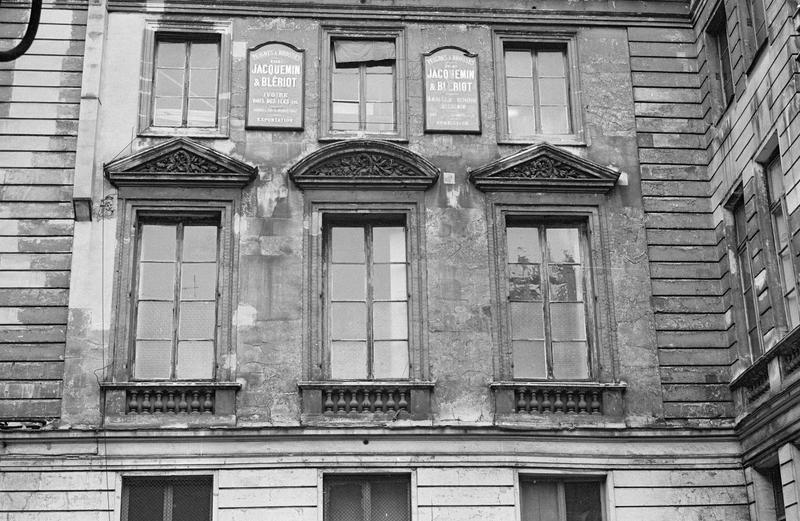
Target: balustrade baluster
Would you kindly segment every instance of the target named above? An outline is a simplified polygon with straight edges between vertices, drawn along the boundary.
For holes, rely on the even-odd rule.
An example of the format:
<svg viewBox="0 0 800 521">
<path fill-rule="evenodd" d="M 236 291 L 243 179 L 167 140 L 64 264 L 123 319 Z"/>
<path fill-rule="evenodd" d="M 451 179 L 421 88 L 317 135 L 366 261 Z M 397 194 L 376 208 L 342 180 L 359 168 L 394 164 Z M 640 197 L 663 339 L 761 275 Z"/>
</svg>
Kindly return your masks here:
<svg viewBox="0 0 800 521">
<path fill-rule="evenodd" d="M 199 395 L 199 391 L 195 390 L 192 393 L 191 409 L 191 413 L 199 413 L 200 407 Z"/>
<path fill-rule="evenodd" d="M 383 390 L 381 389 L 376 389 L 375 394 L 376 392 L 376 395 L 374 403 L 374 411 L 378 413 L 382 412 L 383 408 L 382 394 Z"/>
<path fill-rule="evenodd" d="M 350 391 L 350 400 L 348 406 L 348 412 L 354 414 L 358 412 L 357 390 L 355 388 Z"/>
<path fill-rule="evenodd" d="M 360 412 L 371 412 L 371 406 L 369 394 L 370 390 L 366 388 L 362 390 L 362 399 L 360 405 Z"/>
<path fill-rule="evenodd" d="M 574 413 L 575 411 L 576 404 L 573 397 L 574 393 L 571 389 L 567 393 L 566 412 L 569 413 Z"/>
<path fill-rule="evenodd" d="M 543 414 L 549 414 L 551 411 L 551 406 L 550 395 L 549 391 L 543 389 L 542 394 L 543 394 L 542 411 Z"/>
<path fill-rule="evenodd" d="M 213 405 L 212 394 L 213 391 L 209 390 L 205 390 L 205 400 L 203 404 L 204 413 L 208 414 L 212 414 Z"/>
<path fill-rule="evenodd" d="M 585 399 L 585 392 L 581 391 L 579 392 L 578 409 L 578 414 L 582 414 L 583 415 L 588 414 L 587 407 L 587 403 Z"/>
<path fill-rule="evenodd" d="M 345 395 L 344 390 L 340 389 L 337 392 L 337 413 L 344 413 L 346 408 Z"/>
<path fill-rule="evenodd" d="M 532 414 L 535 413 L 540 414 L 542 411 L 542 402 L 539 398 L 539 393 L 537 389 L 532 389 L 528 392 L 530 392 L 529 412 Z"/>
<path fill-rule="evenodd" d="M 141 413 L 141 407 L 138 398 L 138 391 L 131 391 L 129 394 L 129 412 L 136 413 Z"/>
<path fill-rule="evenodd" d="M 396 402 L 395 403 L 394 396 L 395 390 L 390 388 L 387 392 L 388 396 L 386 403 L 387 412 L 391 413 L 396 411 L 395 410 Z"/>
<path fill-rule="evenodd" d="M 404 411 L 408 412 L 408 403 L 405 396 L 406 396 L 406 391 L 404 390 L 400 390 L 399 393 L 399 397 L 398 408 L 400 411 Z"/>
<path fill-rule="evenodd" d="M 517 391 L 518 399 L 516 405 L 516 409 L 518 413 L 526 412 L 526 404 L 525 389 L 520 387 Z"/>
<path fill-rule="evenodd" d="M 184 390 L 185 391 L 180 391 L 179 412 L 182 413 L 187 413 L 188 411 L 188 404 L 186 400 L 186 391 Z"/>
<path fill-rule="evenodd" d="M 599 393 L 596 391 L 592 391 L 592 399 L 590 407 L 591 407 L 591 414 L 596 415 L 601 414 L 600 407 L 601 409 L 601 404 L 599 400 Z"/>
<path fill-rule="evenodd" d="M 151 408 L 150 393 L 149 391 L 144 391 L 144 397 L 142 403 L 142 412 L 146 414 L 150 414 L 151 413 L 150 406 Z"/>
<path fill-rule="evenodd" d="M 324 406 L 324 414 L 331 415 L 333 414 L 334 404 L 332 397 L 333 391 L 329 389 L 325 391 L 326 395 Z"/>
<path fill-rule="evenodd" d="M 161 391 L 156 391 L 156 398 L 154 404 L 154 411 L 155 413 L 159 413 L 163 412 L 163 408 L 162 393 Z"/>
<path fill-rule="evenodd" d="M 554 408 L 554 412 L 563 414 L 564 410 L 564 403 L 561 398 L 561 390 L 556 390 L 555 393 L 556 399 L 555 397 Z"/>
<path fill-rule="evenodd" d="M 166 412 L 171 413 L 175 413 L 175 408 L 176 404 L 174 400 L 174 391 L 169 391 L 167 396 L 166 408 Z"/>
</svg>

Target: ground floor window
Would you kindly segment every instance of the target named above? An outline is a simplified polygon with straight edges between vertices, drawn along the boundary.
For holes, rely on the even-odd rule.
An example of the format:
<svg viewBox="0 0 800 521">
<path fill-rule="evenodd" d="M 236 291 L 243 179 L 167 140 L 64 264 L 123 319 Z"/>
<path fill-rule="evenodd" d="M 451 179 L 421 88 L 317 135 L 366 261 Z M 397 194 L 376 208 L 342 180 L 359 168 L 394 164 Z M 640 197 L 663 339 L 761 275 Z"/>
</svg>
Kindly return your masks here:
<svg viewBox="0 0 800 521">
<path fill-rule="evenodd" d="M 410 521 L 410 476 L 385 476 L 343 475 L 341 476 L 325 476 L 324 481 L 324 521 Z"/>
<path fill-rule="evenodd" d="M 147 477 L 127 477 L 123 479 L 122 500 L 122 521 L 211 521 L 212 501 L 212 477 L 208 476 L 149 476 Z"/>
<path fill-rule="evenodd" d="M 601 494 L 601 484 L 597 481 L 565 480 L 522 478 L 520 484 L 522 521 L 603 521 Z"/>
</svg>

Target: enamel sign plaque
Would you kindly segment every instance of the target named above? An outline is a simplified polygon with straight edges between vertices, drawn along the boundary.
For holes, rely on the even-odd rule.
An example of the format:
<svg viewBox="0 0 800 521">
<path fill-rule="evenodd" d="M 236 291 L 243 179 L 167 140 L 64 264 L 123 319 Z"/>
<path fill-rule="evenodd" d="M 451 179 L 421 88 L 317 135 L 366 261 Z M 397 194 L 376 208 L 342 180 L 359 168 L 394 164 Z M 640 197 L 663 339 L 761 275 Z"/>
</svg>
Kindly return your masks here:
<svg viewBox="0 0 800 521">
<path fill-rule="evenodd" d="M 285 129 L 294 130 L 303 128 L 303 115 L 304 53 L 290 45 L 271 41 L 248 51 L 247 128 L 261 129 Z"/>
<path fill-rule="evenodd" d="M 425 82 L 425 132 L 477 133 L 481 131 L 477 56 L 457 48 L 446 47 L 423 55 Z"/>
</svg>

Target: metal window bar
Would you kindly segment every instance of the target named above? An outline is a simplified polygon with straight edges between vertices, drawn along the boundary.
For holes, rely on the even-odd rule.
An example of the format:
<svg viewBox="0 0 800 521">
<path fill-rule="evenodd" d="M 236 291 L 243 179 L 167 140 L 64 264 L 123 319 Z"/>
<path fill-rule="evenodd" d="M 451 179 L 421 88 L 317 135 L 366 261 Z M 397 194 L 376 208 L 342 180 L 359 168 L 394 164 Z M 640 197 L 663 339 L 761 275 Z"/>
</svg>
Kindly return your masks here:
<svg viewBox="0 0 800 521">
<path fill-rule="evenodd" d="M 178 477 L 129 477 L 123 478 L 121 521 L 211 521 L 212 503 L 212 478 L 208 476 L 184 476 Z"/>
</svg>

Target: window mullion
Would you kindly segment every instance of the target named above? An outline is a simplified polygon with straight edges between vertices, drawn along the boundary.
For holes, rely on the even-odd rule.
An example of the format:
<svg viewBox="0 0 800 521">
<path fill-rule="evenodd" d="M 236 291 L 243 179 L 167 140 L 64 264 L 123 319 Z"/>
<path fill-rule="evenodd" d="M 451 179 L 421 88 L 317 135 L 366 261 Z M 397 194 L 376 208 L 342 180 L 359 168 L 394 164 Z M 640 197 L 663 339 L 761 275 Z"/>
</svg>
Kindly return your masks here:
<svg viewBox="0 0 800 521">
<path fill-rule="evenodd" d="M 532 76 L 534 103 L 534 134 L 542 134 L 541 113 L 541 109 L 540 105 L 541 101 L 539 85 L 538 62 L 538 52 L 531 50 Z"/>
<path fill-rule="evenodd" d="M 567 521 L 566 516 L 566 502 L 564 482 L 560 480 L 557 484 L 558 508 L 558 521 Z"/>
<path fill-rule="evenodd" d="M 173 295 L 173 336 L 171 346 L 171 360 L 170 379 L 176 379 L 176 367 L 180 312 L 180 306 L 181 302 L 180 295 L 181 291 L 182 261 L 184 230 L 184 225 L 181 221 L 177 226 L 175 273 L 175 283 Z"/>
<path fill-rule="evenodd" d="M 173 487 L 172 483 L 166 483 L 164 491 L 163 514 L 163 521 L 172 521 L 172 517 L 173 493 Z"/>
<path fill-rule="evenodd" d="M 374 378 L 374 337 L 373 330 L 374 326 L 373 313 L 374 302 L 373 279 L 374 272 L 373 255 L 373 225 L 367 225 L 364 227 L 365 237 L 365 248 L 366 274 L 367 278 L 366 291 L 367 330 L 366 334 L 367 344 L 367 359 L 368 369 L 367 376 L 370 380 Z"/>
<path fill-rule="evenodd" d="M 579 227 L 579 238 L 581 261 L 578 265 L 582 275 L 583 283 L 583 292 L 581 296 L 584 303 L 584 310 L 587 345 L 587 361 L 589 378 L 595 377 L 595 370 L 593 346 L 595 345 L 595 315 L 594 311 L 595 305 L 594 294 L 590 272 L 587 268 L 590 264 L 589 232 L 588 227 Z"/>
<path fill-rule="evenodd" d="M 549 248 L 546 238 L 546 227 L 541 226 L 538 228 L 539 236 L 539 242 L 541 246 L 542 265 L 540 278 L 542 282 L 542 293 L 544 316 L 547 379 L 553 379 L 553 355 L 551 325 L 551 319 L 549 289 Z"/>
<path fill-rule="evenodd" d="M 184 83 L 182 97 L 182 126 L 186 127 L 188 123 L 189 88 L 189 79 L 191 71 L 190 62 L 191 64 L 191 42 L 186 42 L 186 47 L 184 71 Z"/>
<path fill-rule="evenodd" d="M 371 521 L 372 516 L 371 513 L 371 485 L 369 481 L 365 480 L 362 485 L 362 504 L 364 517 L 364 521 Z"/>
<path fill-rule="evenodd" d="M 366 98 L 367 66 L 363 63 L 359 65 L 359 130 L 366 130 L 367 126 L 366 117 Z"/>
</svg>

